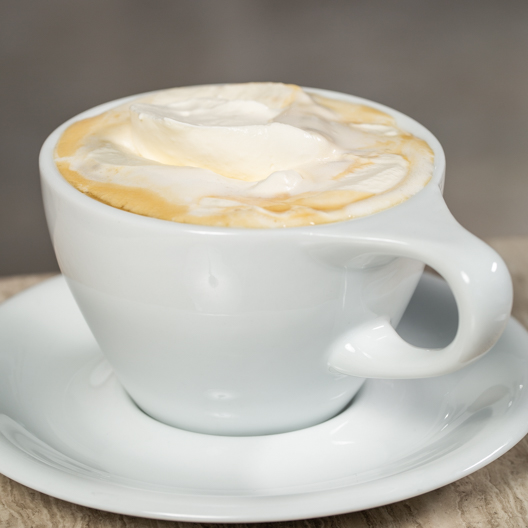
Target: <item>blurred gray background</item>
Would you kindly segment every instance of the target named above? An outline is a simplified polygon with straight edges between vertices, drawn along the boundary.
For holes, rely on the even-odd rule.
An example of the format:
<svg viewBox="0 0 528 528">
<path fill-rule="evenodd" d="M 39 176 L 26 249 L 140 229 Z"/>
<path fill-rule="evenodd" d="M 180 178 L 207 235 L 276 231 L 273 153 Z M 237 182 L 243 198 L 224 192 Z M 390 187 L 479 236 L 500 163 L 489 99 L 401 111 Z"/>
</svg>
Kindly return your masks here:
<svg viewBox="0 0 528 528">
<path fill-rule="evenodd" d="M 175 86 L 208 83 L 257 81 L 280 81 L 345 92 L 373 99 L 407 113 L 428 127 L 444 145 L 448 162 L 446 201 L 459 222 L 479 236 L 528 235 L 528 1 L 455 0 L 326 0 L 1 0 L 0 9 L 0 275 L 55 271 L 57 267 L 47 232 L 40 196 L 37 161 L 39 149 L 46 136 L 65 120 L 94 105 L 126 95 Z"/>
</svg>

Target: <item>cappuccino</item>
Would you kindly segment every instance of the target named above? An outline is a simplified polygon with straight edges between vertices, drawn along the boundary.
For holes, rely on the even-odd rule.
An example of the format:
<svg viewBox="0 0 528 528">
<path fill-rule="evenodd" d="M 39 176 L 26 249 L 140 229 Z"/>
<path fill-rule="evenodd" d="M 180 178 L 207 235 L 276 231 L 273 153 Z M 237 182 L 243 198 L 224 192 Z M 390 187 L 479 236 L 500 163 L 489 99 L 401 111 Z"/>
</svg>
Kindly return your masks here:
<svg viewBox="0 0 528 528">
<path fill-rule="evenodd" d="M 426 142 L 399 128 L 393 117 L 372 107 L 324 97 L 292 85 L 277 83 L 248 83 L 168 89 L 141 97 L 99 115 L 73 123 L 62 135 L 55 150 L 55 162 L 63 177 L 81 192 L 108 205 L 141 215 L 178 222 L 203 225 L 258 228 L 285 227 L 331 223 L 371 214 L 399 204 L 422 189 L 432 177 L 434 156 L 432 150 Z"/>
</svg>

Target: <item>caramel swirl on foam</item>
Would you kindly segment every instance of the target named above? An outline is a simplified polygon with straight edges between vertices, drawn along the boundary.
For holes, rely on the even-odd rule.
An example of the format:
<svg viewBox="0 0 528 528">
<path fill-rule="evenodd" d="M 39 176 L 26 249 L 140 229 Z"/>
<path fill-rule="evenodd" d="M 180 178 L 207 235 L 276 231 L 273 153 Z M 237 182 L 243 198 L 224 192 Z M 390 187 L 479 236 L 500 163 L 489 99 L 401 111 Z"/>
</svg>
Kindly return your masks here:
<svg viewBox="0 0 528 528">
<path fill-rule="evenodd" d="M 104 203 L 134 213 L 177 222 L 218 226 L 247 227 L 284 227 L 334 222 L 370 214 L 398 204 L 422 189 L 433 175 L 433 152 L 426 142 L 398 128 L 392 116 L 373 108 L 307 93 L 297 86 L 277 83 L 249 83 L 169 89 L 139 98 L 94 117 L 75 122 L 63 134 L 57 144 L 55 155 L 57 167 L 66 180 L 82 192 Z"/>
</svg>

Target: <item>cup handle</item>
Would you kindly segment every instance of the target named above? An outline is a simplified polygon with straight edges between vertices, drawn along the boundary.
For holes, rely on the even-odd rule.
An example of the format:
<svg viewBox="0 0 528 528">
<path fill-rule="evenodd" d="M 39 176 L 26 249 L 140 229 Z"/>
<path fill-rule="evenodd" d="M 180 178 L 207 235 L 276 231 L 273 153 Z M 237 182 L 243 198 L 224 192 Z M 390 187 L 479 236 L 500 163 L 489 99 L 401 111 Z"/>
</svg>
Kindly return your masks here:
<svg viewBox="0 0 528 528">
<path fill-rule="evenodd" d="M 415 347 L 401 338 L 392 326 L 388 317 L 379 317 L 354 328 L 340 336 L 331 347 L 328 366 L 347 375 L 372 378 L 418 378 L 438 376 L 458 370 L 486 353 L 497 341 L 505 327 L 511 311 L 512 299 L 512 283 L 506 265 L 496 252 L 461 226 L 450 213 L 437 186 L 430 185 L 402 204 L 372 216 L 368 229 L 363 233 L 347 233 L 346 223 L 337 223 L 335 231 L 328 233 L 333 242 L 350 247 L 351 254 L 390 255 L 413 258 L 424 262 L 439 272 L 445 279 L 451 288 L 458 306 L 459 318 L 458 331 L 453 341 L 443 349 L 430 349 Z"/>
</svg>

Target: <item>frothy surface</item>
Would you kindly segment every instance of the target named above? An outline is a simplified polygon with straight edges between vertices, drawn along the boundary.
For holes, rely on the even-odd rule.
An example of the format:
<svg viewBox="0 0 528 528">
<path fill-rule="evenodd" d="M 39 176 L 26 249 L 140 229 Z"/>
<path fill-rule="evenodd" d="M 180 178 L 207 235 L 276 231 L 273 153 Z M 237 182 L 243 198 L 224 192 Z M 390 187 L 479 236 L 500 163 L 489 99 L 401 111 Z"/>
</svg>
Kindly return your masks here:
<svg viewBox="0 0 528 528">
<path fill-rule="evenodd" d="M 205 225 L 262 228 L 322 224 L 368 215 L 398 204 L 422 189 L 431 178 L 433 170 L 433 152 L 426 142 L 398 128 L 392 116 L 373 108 L 307 93 L 297 86 L 277 83 L 246 83 L 169 89 L 139 98 L 95 117 L 76 122 L 65 131 L 58 142 L 55 154 L 56 164 L 63 176 L 80 191 L 106 204 L 138 214 L 172 221 Z"/>
</svg>

